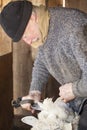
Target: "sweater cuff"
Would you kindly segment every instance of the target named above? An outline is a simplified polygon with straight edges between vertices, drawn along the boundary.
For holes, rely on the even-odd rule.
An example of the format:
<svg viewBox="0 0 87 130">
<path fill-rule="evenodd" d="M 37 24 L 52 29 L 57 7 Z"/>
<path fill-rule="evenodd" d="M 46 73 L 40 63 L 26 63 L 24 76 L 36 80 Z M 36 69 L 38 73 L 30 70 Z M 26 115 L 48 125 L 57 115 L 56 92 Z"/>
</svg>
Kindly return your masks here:
<svg viewBox="0 0 87 130">
<path fill-rule="evenodd" d="M 78 82 L 80 81 L 77 81 L 73 83 L 72 88 L 73 92 L 76 97 L 81 97 L 81 96 L 78 89 Z"/>
<path fill-rule="evenodd" d="M 31 90 L 30 92 L 29 90 L 29 95 L 36 94 L 36 95 L 39 94 L 40 96 L 41 92 L 37 90 Z"/>
</svg>

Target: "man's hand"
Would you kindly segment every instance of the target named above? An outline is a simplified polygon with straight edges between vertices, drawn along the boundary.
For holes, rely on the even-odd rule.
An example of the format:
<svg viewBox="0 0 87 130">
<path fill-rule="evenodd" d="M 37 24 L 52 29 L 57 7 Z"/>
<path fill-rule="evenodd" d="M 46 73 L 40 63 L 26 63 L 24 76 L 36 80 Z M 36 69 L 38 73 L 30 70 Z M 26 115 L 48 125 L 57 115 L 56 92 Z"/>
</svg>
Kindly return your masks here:
<svg viewBox="0 0 87 130">
<path fill-rule="evenodd" d="M 75 97 L 74 93 L 73 95 L 72 87 L 72 83 L 67 83 L 69 84 L 62 85 L 59 89 L 60 92 L 59 93 L 60 98 L 65 102 L 67 102 L 74 99 Z"/>
<path fill-rule="evenodd" d="M 35 103 L 36 102 L 37 102 L 41 100 L 41 92 L 37 91 L 31 91 L 29 94 L 29 95 L 22 97 L 22 100 L 29 99 L 33 99 Z M 21 105 L 22 108 L 26 110 L 31 111 L 33 114 L 34 112 L 35 111 L 31 108 L 31 104 L 30 103 L 26 103 L 26 104 Z"/>
</svg>

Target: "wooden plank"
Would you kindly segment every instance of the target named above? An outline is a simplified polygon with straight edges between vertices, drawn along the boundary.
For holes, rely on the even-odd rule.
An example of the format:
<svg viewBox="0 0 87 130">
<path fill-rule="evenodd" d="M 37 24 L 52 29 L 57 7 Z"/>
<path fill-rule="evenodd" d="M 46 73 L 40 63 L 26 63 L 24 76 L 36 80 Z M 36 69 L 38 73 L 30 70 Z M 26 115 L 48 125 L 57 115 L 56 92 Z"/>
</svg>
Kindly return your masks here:
<svg viewBox="0 0 87 130">
<path fill-rule="evenodd" d="M 77 8 L 83 11 L 87 12 L 87 0 L 76 0 L 78 1 L 74 0 L 66 0 L 65 4 L 67 8 L 68 7 Z"/>
<path fill-rule="evenodd" d="M 32 5 L 41 6 L 39 5 L 44 5 L 45 7 L 45 0 L 28 0 L 30 1 L 34 4 Z"/>
<path fill-rule="evenodd" d="M 87 12 L 87 0 L 80 0 L 79 5 L 79 9 L 83 10 L 83 11 Z"/>
<path fill-rule="evenodd" d="M 11 40 L 3 30 L 1 26 L 0 27 L 0 56 L 7 54 L 11 52 L 12 52 Z M 8 0 L 0 0 L 0 3 L 2 7 L 1 6 L 0 11 L 3 7 L 4 6 L 10 1 Z"/>
<path fill-rule="evenodd" d="M 48 2 L 48 6 L 62 6 L 63 2 L 63 0 L 47 0 Z M 44 5 L 45 7 L 46 3 L 46 0 L 28 0 L 30 1 L 34 4 L 32 5 L 41 6 L 39 5 Z"/>
<path fill-rule="evenodd" d="M 61 6 L 63 5 L 63 0 L 49 0 L 48 3 L 49 8 L 50 7 Z"/>
<path fill-rule="evenodd" d="M 2 5 L 2 0 L 0 0 L 0 9 Z"/>
<path fill-rule="evenodd" d="M 1 103 L 0 108 L 0 130 L 13 130 L 11 129 L 12 125 L 13 111 L 12 105 L 11 107 L 11 102 L 13 94 L 13 89 L 12 85 L 13 87 L 12 78 L 12 53 L 10 53 L 6 55 L 0 57 L 0 105 Z"/>
<path fill-rule="evenodd" d="M 11 40 L 2 29 L 0 26 L 0 56 L 7 54 L 13 51 L 12 50 Z"/>
<path fill-rule="evenodd" d="M 20 42 L 17 44 L 14 43 L 13 46 L 13 87 L 14 99 L 15 99 L 21 96 L 27 95 L 28 93 L 31 80 L 32 66 L 32 61 L 31 50 L 30 46 L 24 43 Z M 19 109 L 15 109 L 14 112 L 14 114 L 16 114 L 20 115 L 25 113 L 25 111 L 23 111 L 20 107 Z"/>
</svg>

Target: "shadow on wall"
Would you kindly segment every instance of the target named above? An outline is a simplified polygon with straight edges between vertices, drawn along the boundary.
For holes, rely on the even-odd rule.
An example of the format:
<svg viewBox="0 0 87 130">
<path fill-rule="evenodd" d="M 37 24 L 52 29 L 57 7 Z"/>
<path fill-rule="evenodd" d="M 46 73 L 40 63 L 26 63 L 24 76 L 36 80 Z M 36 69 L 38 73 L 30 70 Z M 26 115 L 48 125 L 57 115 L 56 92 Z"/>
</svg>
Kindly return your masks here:
<svg viewBox="0 0 87 130">
<path fill-rule="evenodd" d="M 7 129 L 11 130 L 12 122 L 13 114 L 13 110 L 11 105 L 11 101 L 13 96 L 13 87 L 12 83 L 13 85 L 12 80 L 12 53 L 10 53 L 6 55 L 0 57 L 0 130 L 9 130 Z"/>
</svg>

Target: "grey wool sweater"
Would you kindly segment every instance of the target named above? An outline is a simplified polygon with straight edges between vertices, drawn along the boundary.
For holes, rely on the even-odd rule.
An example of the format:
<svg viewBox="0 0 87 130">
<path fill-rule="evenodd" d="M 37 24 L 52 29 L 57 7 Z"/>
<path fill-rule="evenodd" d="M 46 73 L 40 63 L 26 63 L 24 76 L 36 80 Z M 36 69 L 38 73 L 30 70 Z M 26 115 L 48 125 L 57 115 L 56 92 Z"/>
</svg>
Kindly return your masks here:
<svg viewBox="0 0 87 130">
<path fill-rule="evenodd" d="M 50 74 L 62 85 L 66 84 L 67 83 L 73 83 L 73 91 L 76 97 L 77 98 L 73 101 L 70 102 L 76 102 L 76 107 L 80 105 L 83 100 L 87 97 L 87 14 L 79 10 L 75 9 L 67 8 L 56 7 L 54 8 L 49 8 L 49 12 L 50 18 L 49 28 L 47 38 L 45 42 L 42 46 L 40 46 L 37 57 L 36 58 L 33 69 L 31 86 L 30 87 L 30 91 L 33 90 L 37 90 L 42 91 L 42 90 L 44 86 L 47 82 Z"/>
</svg>

